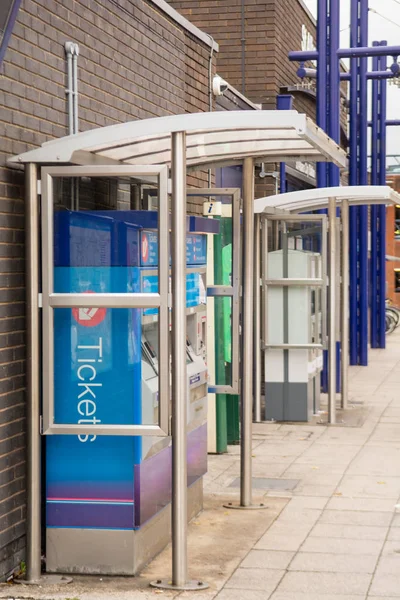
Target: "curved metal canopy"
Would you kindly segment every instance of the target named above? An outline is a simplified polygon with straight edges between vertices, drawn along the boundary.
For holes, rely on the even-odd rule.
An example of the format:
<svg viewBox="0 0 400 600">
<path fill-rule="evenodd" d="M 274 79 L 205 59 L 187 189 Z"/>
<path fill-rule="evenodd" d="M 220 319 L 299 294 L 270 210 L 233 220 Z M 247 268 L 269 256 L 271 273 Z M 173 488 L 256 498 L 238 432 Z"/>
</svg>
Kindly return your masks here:
<svg viewBox="0 0 400 600">
<path fill-rule="evenodd" d="M 187 135 L 187 166 L 192 168 L 222 164 L 232 164 L 247 157 L 252 157 L 259 161 L 268 160 L 272 162 L 296 160 L 330 162 L 344 168 L 347 162 L 345 152 L 305 115 L 292 111 L 227 111 L 208 113 L 192 113 L 134 121 L 96 129 L 44 143 L 41 147 L 13 157 L 8 162 L 15 163 L 63 164 L 68 163 L 84 165 L 95 164 L 129 164 L 134 165 L 171 164 L 171 133 L 185 131 Z"/>
<path fill-rule="evenodd" d="M 255 199 L 254 208 L 255 213 L 267 213 L 272 214 L 282 212 L 289 212 L 296 213 L 313 210 L 328 208 L 329 199 L 335 198 L 338 207 L 343 200 L 348 200 L 350 205 L 389 204 L 400 204 L 400 195 L 388 186 L 343 186 L 341 187 L 319 188 L 292 192 Z"/>
</svg>

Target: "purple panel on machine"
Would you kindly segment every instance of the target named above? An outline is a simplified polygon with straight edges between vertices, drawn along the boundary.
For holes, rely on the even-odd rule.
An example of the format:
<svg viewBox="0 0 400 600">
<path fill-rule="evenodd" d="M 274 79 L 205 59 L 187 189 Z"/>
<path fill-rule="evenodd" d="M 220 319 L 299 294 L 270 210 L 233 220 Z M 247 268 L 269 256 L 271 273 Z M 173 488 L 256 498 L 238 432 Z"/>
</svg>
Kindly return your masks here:
<svg viewBox="0 0 400 600">
<path fill-rule="evenodd" d="M 53 501 L 48 501 L 46 509 L 47 527 L 78 527 L 102 529 L 134 529 L 134 511 L 133 502 L 119 503 L 84 503 Z"/>
<path fill-rule="evenodd" d="M 171 502 L 172 475 L 172 447 L 168 446 L 152 457 L 135 466 L 134 480 L 135 490 L 135 526 L 140 527 Z M 202 425 L 188 434 L 188 487 L 192 484 L 207 472 L 207 424 Z"/>
</svg>

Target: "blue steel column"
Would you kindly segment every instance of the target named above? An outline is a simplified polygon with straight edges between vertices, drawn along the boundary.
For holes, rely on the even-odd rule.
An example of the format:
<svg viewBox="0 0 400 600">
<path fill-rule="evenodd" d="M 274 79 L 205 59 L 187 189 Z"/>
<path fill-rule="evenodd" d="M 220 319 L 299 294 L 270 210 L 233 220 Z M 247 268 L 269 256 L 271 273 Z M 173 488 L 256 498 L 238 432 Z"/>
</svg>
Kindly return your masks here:
<svg viewBox="0 0 400 600">
<path fill-rule="evenodd" d="M 386 207 L 382 205 L 378 207 L 378 223 L 379 227 L 378 236 L 378 289 L 379 293 L 378 302 L 378 312 L 379 316 L 378 329 L 378 348 L 386 348 L 385 317 L 386 283 Z M 380 149 L 378 180 L 380 185 L 386 185 L 386 133 L 387 99 L 387 81 L 383 79 L 379 81 L 380 89 Z M 381 57 L 380 69 L 385 70 L 387 66 L 387 57 Z M 387 41 L 382 41 L 380 45 L 387 46 Z"/>
<path fill-rule="evenodd" d="M 326 92 L 327 84 L 327 0 L 318 0 L 317 25 L 317 43 L 318 57 L 317 80 L 317 102 L 316 111 L 317 125 L 321 127 L 324 131 L 327 131 L 327 121 L 326 117 L 327 111 L 327 96 Z M 327 178 L 326 163 L 317 163 L 317 187 L 326 187 Z"/>
<path fill-rule="evenodd" d="M 371 303 L 370 310 L 370 339 L 372 348 L 378 348 L 378 247 L 378 205 L 371 205 L 371 246 L 370 269 L 370 283 L 371 287 L 370 292 Z M 372 82 L 372 116 L 371 139 L 371 185 L 378 185 L 378 153 L 379 149 L 378 112 L 378 90 L 379 84 L 375 78 Z M 378 70 L 378 65 L 380 61 L 377 56 L 372 58 L 372 70 Z M 373 42 L 373 46 L 378 46 L 380 42 Z"/>
<path fill-rule="evenodd" d="M 368 366 L 368 206 L 361 206 L 358 208 L 359 214 L 359 353 L 358 360 L 360 365 Z M 368 155 L 368 143 L 367 139 L 368 131 L 368 92 L 366 75 L 368 68 L 368 58 L 363 56 L 360 60 L 359 89 L 360 96 L 359 105 L 359 142 L 360 146 L 359 153 L 359 185 L 368 185 L 367 157 Z M 360 36 L 360 45 L 364 47 L 368 47 L 368 0 L 359 0 Z"/>
<path fill-rule="evenodd" d="M 357 282 L 358 276 L 357 253 L 358 247 L 357 240 L 358 226 L 357 228 L 358 216 L 357 207 L 350 207 L 349 212 L 349 247 L 350 253 L 349 260 L 350 282 L 350 295 L 349 318 L 350 324 L 349 328 L 350 334 L 350 364 L 354 365 L 358 364 L 358 355 L 357 348 L 358 344 L 357 327 L 357 313 L 358 287 Z M 349 172 L 349 181 L 350 185 L 358 185 L 357 128 L 358 104 L 357 98 L 358 68 L 358 59 L 351 57 L 350 64 L 350 149 Z M 358 43 L 358 0 L 351 0 L 350 39 L 350 47 L 356 47 Z"/>
<path fill-rule="evenodd" d="M 317 25 L 317 49 L 318 53 L 317 74 L 317 90 L 316 111 L 317 125 L 321 127 L 324 131 L 327 131 L 327 106 L 329 99 L 327 96 L 328 70 L 327 57 L 327 30 L 328 8 L 328 0 L 318 0 Z M 327 167 L 326 163 L 317 163 L 317 187 L 327 187 Z M 322 391 L 326 393 L 328 390 L 328 363 L 327 350 L 323 351 L 323 369 L 321 375 L 321 383 Z"/>
<path fill-rule="evenodd" d="M 340 36 L 340 0 L 330 0 L 329 15 L 329 112 L 328 133 L 333 140 L 340 144 L 340 62 L 337 57 L 337 52 L 339 48 Z M 330 162 L 328 169 L 329 179 L 329 185 L 332 187 L 340 185 L 340 169 Z M 340 341 L 336 341 L 336 391 L 340 393 L 341 354 Z"/>
</svg>

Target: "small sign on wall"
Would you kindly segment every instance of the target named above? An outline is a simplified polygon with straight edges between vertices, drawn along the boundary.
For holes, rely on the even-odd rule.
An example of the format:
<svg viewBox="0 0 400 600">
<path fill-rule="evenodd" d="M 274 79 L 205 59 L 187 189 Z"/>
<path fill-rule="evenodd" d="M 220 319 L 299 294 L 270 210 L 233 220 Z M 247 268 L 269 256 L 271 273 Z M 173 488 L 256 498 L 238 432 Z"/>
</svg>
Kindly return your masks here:
<svg viewBox="0 0 400 600">
<path fill-rule="evenodd" d="M 221 216 L 222 214 L 222 203 L 219 201 L 212 201 L 210 202 L 205 202 L 203 205 L 203 215 L 206 216 Z"/>
</svg>

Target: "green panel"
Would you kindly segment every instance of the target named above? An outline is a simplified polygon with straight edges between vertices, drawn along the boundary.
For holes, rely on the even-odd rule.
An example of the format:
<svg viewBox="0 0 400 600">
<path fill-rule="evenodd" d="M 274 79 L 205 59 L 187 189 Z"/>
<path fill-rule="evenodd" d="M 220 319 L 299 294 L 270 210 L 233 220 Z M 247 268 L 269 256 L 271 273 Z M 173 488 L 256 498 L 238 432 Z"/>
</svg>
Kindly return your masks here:
<svg viewBox="0 0 400 600">
<path fill-rule="evenodd" d="M 232 339 L 231 324 L 232 298 L 215 297 L 215 350 L 216 384 L 231 384 L 231 349 Z M 239 442 L 239 397 L 226 394 L 217 394 L 216 399 L 216 407 L 217 421 L 216 426 L 217 452 L 227 452 L 227 444 L 235 444 Z M 214 236 L 214 279 L 216 285 L 232 285 L 232 218 L 222 217 L 220 221 L 221 225 L 221 232 L 218 236 Z"/>
</svg>

